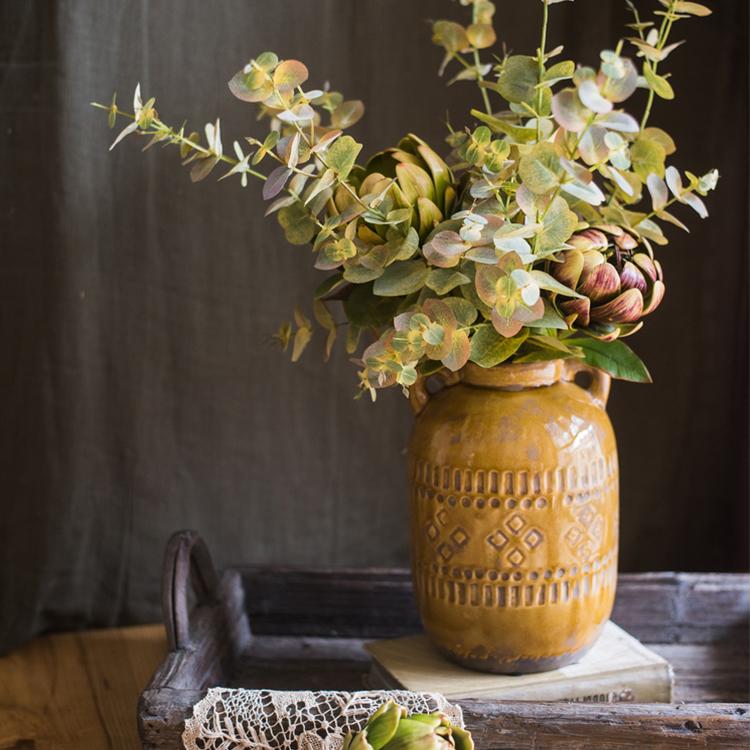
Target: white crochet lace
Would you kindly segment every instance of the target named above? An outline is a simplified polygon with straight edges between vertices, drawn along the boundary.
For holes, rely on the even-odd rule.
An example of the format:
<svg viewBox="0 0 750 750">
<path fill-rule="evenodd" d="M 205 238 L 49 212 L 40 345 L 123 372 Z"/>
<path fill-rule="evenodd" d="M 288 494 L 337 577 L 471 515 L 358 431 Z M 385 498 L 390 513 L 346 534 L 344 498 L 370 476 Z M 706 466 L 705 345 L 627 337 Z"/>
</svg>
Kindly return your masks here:
<svg viewBox="0 0 750 750">
<path fill-rule="evenodd" d="M 282 692 L 278 691 L 212 688 L 204 699 L 194 706 L 192 718 L 186 721 L 182 739 L 186 750 L 340 750 L 347 731 L 356 732 L 362 728 L 371 714 L 391 697 L 411 713 L 443 712 L 455 725 L 464 726 L 460 707 L 449 703 L 439 694 L 402 691 L 337 692 Z"/>
</svg>

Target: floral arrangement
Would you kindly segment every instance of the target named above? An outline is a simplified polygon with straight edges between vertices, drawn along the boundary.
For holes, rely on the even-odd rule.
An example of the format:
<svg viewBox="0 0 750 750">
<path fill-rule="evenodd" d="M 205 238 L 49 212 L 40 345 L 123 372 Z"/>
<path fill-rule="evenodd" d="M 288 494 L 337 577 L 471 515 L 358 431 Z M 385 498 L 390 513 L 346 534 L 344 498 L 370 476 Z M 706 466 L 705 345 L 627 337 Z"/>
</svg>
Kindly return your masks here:
<svg viewBox="0 0 750 750">
<path fill-rule="evenodd" d="M 712 12 L 702 4 L 677 0 L 659 0 L 652 20 L 644 20 L 629 0 L 633 21 L 614 48 L 602 51 L 597 69 L 562 59 L 563 46 L 547 49 L 549 7 L 563 0 L 542 0 L 541 40 L 535 55 L 487 55 L 496 44 L 492 1 L 459 0 L 472 13 L 469 26 L 442 19 L 433 24 L 433 41 L 445 51 L 439 74 L 457 65 L 452 80 L 477 83 L 483 108 L 470 111 L 477 127 L 449 131 L 445 160 L 417 135 L 407 135 L 397 146 L 358 163 L 363 144 L 343 132 L 363 117 L 364 105 L 327 88 L 308 90 L 306 65 L 267 52 L 255 57 L 228 82 L 233 95 L 256 105 L 270 132 L 233 143 L 234 157 L 224 153 L 219 121 L 205 125 L 205 136 L 166 125 L 136 87 L 132 114 L 119 109 L 115 97 L 107 107 L 111 127 L 119 115 L 132 120 L 112 143 L 112 148 L 131 132 L 150 137 L 149 143 L 176 144 L 194 182 L 203 179 L 223 162 L 245 187 L 249 176 L 263 180 L 263 193 L 291 245 L 312 245 L 315 268 L 329 273 L 314 293 L 313 315 L 326 334 L 326 359 L 343 324 L 346 328 L 346 350 L 357 358 L 363 393 L 394 385 L 407 389 L 419 379 L 445 368 L 456 372 L 470 361 L 482 367 L 576 357 L 617 377 L 641 382 L 651 380 L 645 366 L 621 340 L 643 327 L 643 319 L 658 307 L 666 291 L 662 269 L 653 249 L 666 244 L 664 222 L 688 229 L 672 211 L 679 203 L 706 217 L 703 197 L 717 185 L 716 169 L 700 177 L 667 164 L 677 149 L 671 136 L 648 123 L 655 98 L 672 99 L 675 93 L 663 65 L 681 42 L 669 42 L 675 23 Z M 284 323 L 276 337 L 297 361 L 313 335 L 313 322 L 297 307 L 294 324 Z M 645 108 L 639 121 L 621 107 L 638 89 L 645 89 Z M 338 322 L 334 302 L 340 304 L 346 321 Z M 265 174 L 259 166 L 270 161 L 275 168 Z"/>
</svg>

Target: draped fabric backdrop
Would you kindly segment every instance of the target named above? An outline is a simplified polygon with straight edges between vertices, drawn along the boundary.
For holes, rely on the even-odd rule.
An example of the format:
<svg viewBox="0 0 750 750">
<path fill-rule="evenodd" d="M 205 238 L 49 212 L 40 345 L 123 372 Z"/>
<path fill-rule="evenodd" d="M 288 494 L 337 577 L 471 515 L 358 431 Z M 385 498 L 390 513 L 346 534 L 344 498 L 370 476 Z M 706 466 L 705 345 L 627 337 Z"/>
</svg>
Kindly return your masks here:
<svg viewBox="0 0 750 750">
<path fill-rule="evenodd" d="M 354 402 L 355 371 L 340 346 L 327 366 L 321 362 L 321 338 L 296 366 L 269 344 L 269 336 L 320 281 L 307 248 L 287 247 L 274 220 L 265 220 L 257 183 L 242 191 L 237 180 L 192 185 L 174 150 L 140 152 L 141 141 L 127 140 L 110 154 L 106 115 L 89 107 L 90 100 L 108 102 L 114 89 L 125 107 L 138 80 L 165 120 L 179 125 L 185 117 L 196 129 L 220 115 L 225 140 L 262 132 L 250 106 L 231 97 L 224 82 L 252 56 L 267 49 L 308 62 L 312 85 L 325 82 L 366 103 L 368 113 L 353 132 L 371 154 L 413 130 L 441 148 L 447 110 L 458 128 L 478 98 L 473 84 L 460 83 L 447 90 L 436 74 L 441 54 L 431 43 L 427 18 L 460 17 L 462 6 L 442 0 L 0 0 L 0 252 L 0 339 L 4 365 L 0 370 L 0 650 L 45 629 L 129 623 L 159 618 L 159 570 L 164 545 L 172 530 L 192 526 L 203 533 L 220 564 L 267 563 L 313 566 L 387 566 L 408 564 L 408 520 L 404 457 L 411 419 L 405 400 L 397 392 Z M 702 173 L 715 165 L 723 172 L 719 191 L 709 200 L 710 222 L 690 216 L 692 235 L 673 230 L 673 244 L 661 252 L 669 289 L 664 305 L 632 342 L 651 367 L 654 386 L 615 384 L 609 409 L 619 438 L 622 479 L 622 569 L 736 570 L 747 567 L 748 1 L 714 0 L 714 17 L 680 24 L 676 37 L 691 40 L 670 59 L 678 101 L 656 104 L 652 123 L 667 126 L 679 144 L 675 164 Z M 628 18 L 620 1 L 579 0 L 553 8 L 550 44 L 566 41 L 569 56 L 595 64 L 600 47 L 613 44 Z M 540 2 L 498 0 L 498 35 L 517 51 L 532 51 L 537 43 Z"/>
</svg>

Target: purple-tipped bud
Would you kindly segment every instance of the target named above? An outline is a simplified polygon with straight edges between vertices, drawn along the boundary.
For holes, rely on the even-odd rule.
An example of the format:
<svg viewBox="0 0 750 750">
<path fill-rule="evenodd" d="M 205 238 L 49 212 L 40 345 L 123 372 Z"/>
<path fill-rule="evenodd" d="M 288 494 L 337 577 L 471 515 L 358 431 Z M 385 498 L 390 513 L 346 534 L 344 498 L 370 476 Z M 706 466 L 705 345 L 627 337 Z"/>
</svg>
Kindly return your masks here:
<svg viewBox="0 0 750 750">
<path fill-rule="evenodd" d="M 633 263 L 627 261 L 623 264 L 623 268 L 620 273 L 621 287 L 623 290 L 634 289 L 639 289 L 644 296 L 646 294 L 648 286 L 643 274 Z"/>
<path fill-rule="evenodd" d="M 567 321 L 571 327 L 575 322 L 579 328 L 586 328 L 590 322 L 590 308 L 591 304 L 589 299 L 578 299 L 566 300 L 559 303 L 560 309 L 565 316 Z"/>
<path fill-rule="evenodd" d="M 662 267 L 659 261 L 654 259 L 654 265 L 657 272 L 657 276 L 658 280 L 663 281 L 664 278 L 663 273 Z"/>
<path fill-rule="evenodd" d="M 583 280 L 579 287 L 578 291 L 582 294 L 591 299 L 592 303 L 605 302 L 613 298 L 617 294 L 620 289 L 620 278 L 614 266 L 608 263 L 605 263 L 595 266 L 591 271 Z"/>
<path fill-rule="evenodd" d="M 603 231 L 616 237 L 620 236 L 625 232 L 622 228 L 616 225 L 612 224 L 600 224 L 596 227 L 602 231 Z"/>
<path fill-rule="evenodd" d="M 606 258 L 602 253 L 596 250 L 584 251 L 583 256 L 584 262 L 582 276 L 585 278 L 596 266 L 606 263 Z"/>
<path fill-rule="evenodd" d="M 580 279 L 584 266 L 584 255 L 578 250 L 565 251 L 562 255 L 562 262 L 553 264 L 551 268 L 551 273 L 558 281 L 572 289 L 576 288 Z"/>
<path fill-rule="evenodd" d="M 644 308 L 644 301 L 641 292 L 637 289 L 629 289 L 607 303 L 591 309 L 591 319 L 597 322 L 618 324 L 619 323 L 634 323 L 642 316 Z"/>
<path fill-rule="evenodd" d="M 620 249 L 624 251 L 630 251 L 636 248 L 638 245 L 637 241 L 630 235 L 624 232 L 623 234 L 615 238 L 615 242 Z"/>
<path fill-rule="evenodd" d="M 642 313 L 644 316 L 649 314 L 655 310 L 661 303 L 665 294 L 666 289 L 665 285 L 661 280 L 657 280 L 654 284 L 652 289 L 650 298 Z"/>
<path fill-rule="evenodd" d="M 566 243 L 581 251 L 596 249 L 605 249 L 608 245 L 608 241 L 604 233 L 595 229 L 587 229 L 572 236 Z"/>
<path fill-rule="evenodd" d="M 648 277 L 651 281 L 655 281 L 659 278 L 657 270 L 653 260 L 645 253 L 638 253 L 632 256 L 633 261 Z"/>
</svg>

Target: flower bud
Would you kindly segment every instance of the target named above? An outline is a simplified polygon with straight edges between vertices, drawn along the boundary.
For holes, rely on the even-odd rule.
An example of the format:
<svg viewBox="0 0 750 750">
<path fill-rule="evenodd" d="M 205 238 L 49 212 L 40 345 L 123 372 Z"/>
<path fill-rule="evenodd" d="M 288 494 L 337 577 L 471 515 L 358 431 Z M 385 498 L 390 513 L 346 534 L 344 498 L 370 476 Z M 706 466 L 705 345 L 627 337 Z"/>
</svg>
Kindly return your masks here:
<svg viewBox="0 0 750 750">
<path fill-rule="evenodd" d="M 566 243 L 579 250 L 590 250 L 605 249 L 608 245 L 608 241 L 604 233 L 595 229 L 587 229 L 572 236 Z"/>
<path fill-rule="evenodd" d="M 617 324 L 622 323 L 633 323 L 639 320 L 643 313 L 644 305 L 643 294 L 637 289 L 628 289 L 607 303 L 591 308 L 591 320 L 596 322 Z"/>
<path fill-rule="evenodd" d="M 620 290 L 620 279 L 615 267 L 608 263 L 602 263 L 593 268 L 589 274 L 585 277 L 579 287 L 579 291 L 587 297 L 594 303 L 608 301 Z"/>
</svg>

